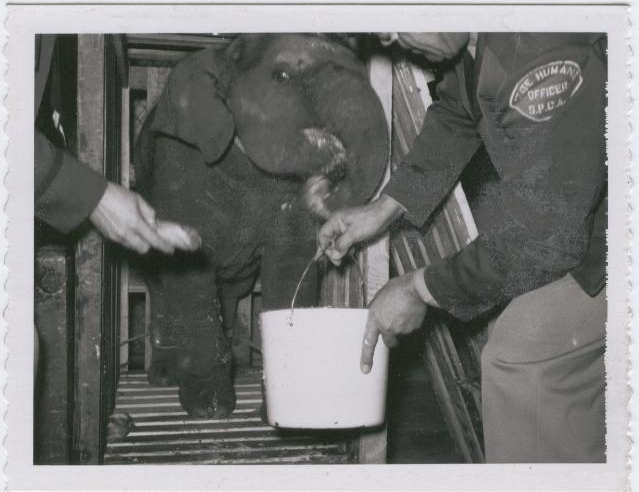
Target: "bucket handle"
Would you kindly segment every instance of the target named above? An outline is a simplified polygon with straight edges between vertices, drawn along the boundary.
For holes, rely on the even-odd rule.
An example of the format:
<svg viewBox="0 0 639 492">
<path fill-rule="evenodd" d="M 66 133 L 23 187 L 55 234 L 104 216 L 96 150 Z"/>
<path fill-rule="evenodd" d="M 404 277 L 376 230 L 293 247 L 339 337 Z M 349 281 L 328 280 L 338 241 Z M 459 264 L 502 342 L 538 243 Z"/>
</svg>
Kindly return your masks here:
<svg viewBox="0 0 639 492">
<path fill-rule="evenodd" d="M 294 311 L 295 301 L 302 283 L 313 263 L 318 261 L 324 256 L 324 251 L 319 245 L 317 251 L 307 264 L 298 282 L 291 301 L 291 311 L 288 322 L 289 322 L 289 326 L 293 326 L 294 322 Z M 358 271 L 360 279 L 363 295 L 365 296 L 366 292 L 364 287 L 364 278 L 362 270 L 358 260 L 352 251 L 348 255 L 353 261 Z M 330 249 L 333 245 L 332 240 L 327 249 Z M 364 297 L 364 305 L 366 305 L 366 300 Z"/>
<path fill-rule="evenodd" d="M 292 298 L 291 305 L 291 311 L 288 322 L 289 322 L 289 326 L 293 326 L 294 322 L 294 309 L 295 301 L 302 283 L 308 272 L 312 264 L 321 259 L 325 251 L 318 245 L 317 251 L 307 264 L 298 282 Z"/>
</svg>

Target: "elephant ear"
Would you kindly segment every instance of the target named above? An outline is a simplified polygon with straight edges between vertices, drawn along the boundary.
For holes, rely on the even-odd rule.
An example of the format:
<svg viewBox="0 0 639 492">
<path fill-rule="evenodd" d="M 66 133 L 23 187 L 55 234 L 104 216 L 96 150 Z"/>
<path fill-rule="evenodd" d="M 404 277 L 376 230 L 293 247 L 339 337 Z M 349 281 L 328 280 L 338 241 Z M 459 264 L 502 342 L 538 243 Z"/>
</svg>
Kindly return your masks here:
<svg viewBox="0 0 639 492">
<path fill-rule="evenodd" d="M 207 48 L 190 56 L 175 66 L 158 101 L 152 125 L 153 130 L 179 139 L 198 148 L 207 163 L 215 162 L 222 156 L 232 140 L 235 130 L 233 117 L 226 104 L 220 91 L 227 77 L 224 56 L 220 51 L 214 48 Z"/>
</svg>

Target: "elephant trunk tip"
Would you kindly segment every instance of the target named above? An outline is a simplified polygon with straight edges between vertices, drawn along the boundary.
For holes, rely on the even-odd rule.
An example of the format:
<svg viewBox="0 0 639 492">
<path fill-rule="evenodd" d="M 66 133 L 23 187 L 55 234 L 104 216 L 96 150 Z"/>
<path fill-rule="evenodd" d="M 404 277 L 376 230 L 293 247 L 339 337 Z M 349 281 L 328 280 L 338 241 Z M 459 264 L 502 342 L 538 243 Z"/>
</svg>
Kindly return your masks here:
<svg viewBox="0 0 639 492">
<path fill-rule="evenodd" d="M 345 176 L 345 172 L 347 157 L 347 153 L 343 143 L 339 138 L 332 133 L 324 129 L 318 128 L 306 128 L 302 130 L 304 137 L 311 147 L 324 156 L 320 172 L 332 181 L 339 181 Z"/>
</svg>

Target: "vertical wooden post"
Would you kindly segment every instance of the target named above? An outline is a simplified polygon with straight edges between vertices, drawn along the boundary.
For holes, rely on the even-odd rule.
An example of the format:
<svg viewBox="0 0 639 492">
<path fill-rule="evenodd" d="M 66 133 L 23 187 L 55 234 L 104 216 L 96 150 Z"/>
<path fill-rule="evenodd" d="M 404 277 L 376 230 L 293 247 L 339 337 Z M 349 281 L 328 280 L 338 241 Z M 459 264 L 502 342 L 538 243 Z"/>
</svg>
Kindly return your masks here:
<svg viewBox="0 0 639 492">
<path fill-rule="evenodd" d="M 117 342 L 117 326 L 120 320 L 119 265 L 115 246 L 105 243 L 97 231 L 89 230 L 79 239 L 76 250 L 75 335 L 75 358 L 73 424 L 74 435 L 72 445 L 74 461 L 84 464 L 99 464 L 102 459 L 107 418 L 115 403 L 115 388 L 118 371 L 119 348 Z M 77 54 L 77 153 L 80 160 L 112 181 L 120 182 L 121 101 L 123 82 L 125 61 L 121 60 L 119 74 L 117 55 L 124 53 L 114 45 L 120 38 L 104 35 L 79 35 Z"/>
<path fill-rule="evenodd" d="M 121 179 L 121 183 L 123 187 L 130 188 L 130 91 L 129 87 L 122 88 L 121 115 L 120 147 Z M 120 342 L 129 339 L 129 328 L 128 324 L 129 318 L 129 266 L 127 261 L 123 260 L 121 265 L 120 276 L 120 315 L 119 319 L 120 329 Z M 121 371 L 126 371 L 129 357 L 129 345 L 120 345 L 119 363 Z"/>
<path fill-rule="evenodd" d="M 370 302 L 378 291 L 389 281 L 389 235 L 385 234 L 363 252 L 365 269 L 366 302 Z M 382 103 L 388 125 L 390 136 L 392 117 L 392 63 L 389 58 L 382 55 L 375 55 L 370 62 L 370 75 L 371 83 Z M 382 464 L 387 462 L 387 429 L 385 425 L 378 429 L 362 431 L 359 440 L 359 463 Z M 390 153 L 389 162 L 384 179 L 376 195 L 377 196 L 390 177 Z"/>
<path fill-rule="evenodd" d="M 151 301 L 149 291 L 145 286 L 144 290 L 145 298 L 145 306 L 144 329 L 144 333 L 150 335 L 145 337 L 145 346 L 144 369 L 147 374 L 150 370 L 152 359 L 152 347 L 150 334 L 151 326 L 150 328 L 151 316 Z"/>
<path fill-rule="evenodd" d="M 76 273 L 77 281 L 75 301 L 76 305 L 75 322 L 76 345 L 74 435 L 73 449 L 77 463 L 98 464 L 100 459 L 101 431 L 100 427 L 101 379 L 101 364 L 100 355 L 101 347 L 102 307 L 103 241 L 97 231 L 91 229 L 78 242 L 76 254 Z M 77 130 L 78 138 L 78 158 L 100 173 L 104 173 L 104 37 L 100 35 L 79 35 L 78 40 L 78 84 L 77 88 L 78 108 Z"/>
<path fill-rule="evenodd" d="M 34 409 L 35 423 L 35 464 L 56 465 L 69 464 L 71 427 L 70 412 L 72 401 L 70 386 L 73 358 L 73 327 L 71 323 L 71 314 L 72 272 L 73 262 L 64 246 L 48 246 L 39 248 L 36 252 L 35 277 L 35 320 L 40 339 L 40 354 L 36 390 L 36 404 Z"/>
</svg>

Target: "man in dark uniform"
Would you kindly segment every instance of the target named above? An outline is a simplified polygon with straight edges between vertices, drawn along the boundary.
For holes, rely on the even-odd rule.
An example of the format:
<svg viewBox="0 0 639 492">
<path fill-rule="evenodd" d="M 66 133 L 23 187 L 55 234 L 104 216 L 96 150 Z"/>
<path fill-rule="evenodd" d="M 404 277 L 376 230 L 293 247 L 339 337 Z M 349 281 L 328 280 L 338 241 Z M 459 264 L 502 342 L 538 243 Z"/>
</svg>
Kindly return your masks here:
<svg viewBox="0 0 639 492">
<path fill-rule="evenodd" d="M 478 237 L 455 255 L 388 282 L 371 303 L 361 362 L 363 372 L 368 372 L 379 334 L 388 346 L 396 345 L 398 336 L 419 328 L 428 306 L 440 308 L 465 321 L 498 306 L 506 306 L 493 325 L 482 358 L 482 402 L 486 459 L 491 462 L 605 462 L 604 349 L 606 312 L 605 273 L 607 187 L 605 137 L 606 79 L 606 36 L 597 34 L 499 34 L 478 34 L 475 59 L 465 50 L 452 70 L 447 72 L 437 89 L 438 100 L 429 106 L 421 134 L 378 200 L 364 206 L 341 211 L 331 216 L 320 232 L 320 241 L 331 261 L 338 264 L 353 244 L 375 236 L 401 215 L 421 227 L 444 200 L 475 153 L 483 146 L 498 177 L 484 193 L 482 209 L 473 211 L 484 218 Z M 466 42 L 457 34 L 401 34 L 394 36 L 401 45 L 435 60 L 454 57 Z"/>
<path fill-rule="evenodd" d="M 88 218 L 104 236 L 140 253 L 146 253 L 152 247 L 166 253 L 173 253 L 175 248 L 191 250 L 199 246 L 199 238 L 195 232 L 181 227 L 158 227 L 154 210 L 137 194 L 107 180 L 87 165 L 79 161 L 61 145 L 55 146 L 36 124 L 34 148 L 35 184 L 35 216 L 60 232 L 69 233 Z M 56 35 L 37 35 L 36 41 L 35 92 L 35 115 L 39 121 L 52 122 L 64 142 L 63 131 L 60 124 L 60 108 L 56 108 L 56 101 L 50 101 L 42 107 L 46 89 L 59 80 L 51 70 L 56 40 Z M 68 83 L 75 81 L 62 81 Z"/>
</svg>

